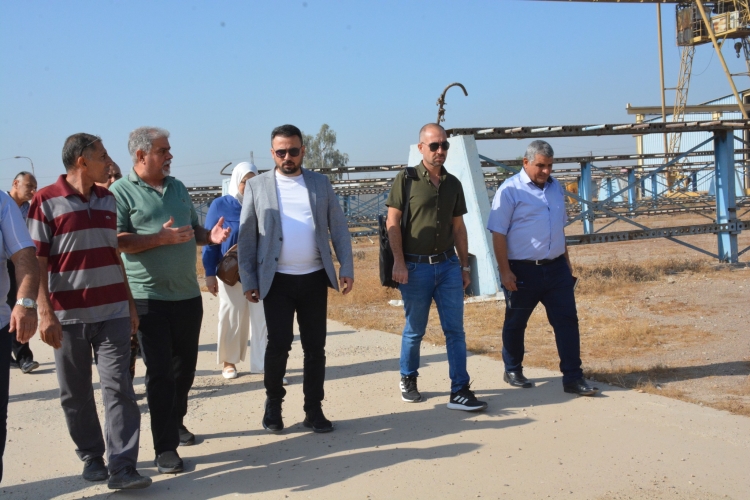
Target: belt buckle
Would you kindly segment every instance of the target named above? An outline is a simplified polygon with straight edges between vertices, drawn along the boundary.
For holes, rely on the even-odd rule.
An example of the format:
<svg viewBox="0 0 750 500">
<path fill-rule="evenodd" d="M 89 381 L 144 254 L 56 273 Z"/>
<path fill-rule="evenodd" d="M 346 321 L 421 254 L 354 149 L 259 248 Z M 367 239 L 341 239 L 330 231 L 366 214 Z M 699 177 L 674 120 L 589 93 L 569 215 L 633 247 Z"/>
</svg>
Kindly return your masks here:
<svg viewBox="0 0 750 500">
<path fill-rule="evenodd" d="M 433 257 L 439 257 L 439 254 L 435 255 L 432 255 L 428 256 L 428 260 L 429 264 L 433 265 L 439 263 L 439 261 L 433 262 Z"/>
</svg>

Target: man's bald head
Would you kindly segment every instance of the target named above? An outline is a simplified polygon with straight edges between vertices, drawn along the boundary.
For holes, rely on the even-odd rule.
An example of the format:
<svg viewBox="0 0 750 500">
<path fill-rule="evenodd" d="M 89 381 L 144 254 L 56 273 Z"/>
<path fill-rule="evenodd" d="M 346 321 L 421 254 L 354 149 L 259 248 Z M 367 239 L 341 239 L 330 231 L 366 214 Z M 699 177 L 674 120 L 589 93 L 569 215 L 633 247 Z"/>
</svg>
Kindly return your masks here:
<svg viewBox="0 0 750 500">
<path fill-rule="evenodd" d="M 428 123 L 421 128 L 419 134 L 419 141 L 422 142 L 424 141 L 425 135 L 428 131 L 440 133 L 441 131 L 447 138 L 447 134 L 442 126 L 436 123 Z"/>
</svg>

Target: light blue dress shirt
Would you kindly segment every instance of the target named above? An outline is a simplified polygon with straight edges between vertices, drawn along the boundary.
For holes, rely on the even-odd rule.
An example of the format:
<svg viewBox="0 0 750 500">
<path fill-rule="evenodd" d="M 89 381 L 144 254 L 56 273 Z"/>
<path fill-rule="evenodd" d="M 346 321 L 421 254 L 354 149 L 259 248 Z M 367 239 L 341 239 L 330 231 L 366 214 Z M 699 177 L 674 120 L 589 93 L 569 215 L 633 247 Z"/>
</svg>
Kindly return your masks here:
<svg viewBox="0 0 750 500">
<path fill-rule="evenodd" d="M 564 228 L 567 218 L 565 207 L 564 190 L 558 181 L 550 176 L 543 190 L 534 184 L 523 169 L 502 184 L 494 197 L 487 227 L 490 231 L 505 235 L 507 240 L 508 260 L 532 260 L 553 259 L 565 253 L 565 241 Z"/>
<path fill-rule="evenodd" d="M 0 328 L 5 327 L 10 321 L 11 310 L 5 301 L 10 287 L 10 283 L 7 266 L 7 260 L 21 249 L 34 246 L 21 213 L 15 201 L 4 192 L 0 191 L 0 311 Z"/>
</svg>

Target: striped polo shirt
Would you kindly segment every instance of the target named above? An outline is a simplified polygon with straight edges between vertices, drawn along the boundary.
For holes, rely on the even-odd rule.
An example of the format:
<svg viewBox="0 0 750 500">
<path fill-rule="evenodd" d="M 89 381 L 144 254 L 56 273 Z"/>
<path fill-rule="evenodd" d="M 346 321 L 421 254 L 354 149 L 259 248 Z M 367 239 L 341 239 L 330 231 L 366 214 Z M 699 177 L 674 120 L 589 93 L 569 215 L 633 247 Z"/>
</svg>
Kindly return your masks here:
<svg viewBox="0 0 750 500">
<path fill-rule="evenodd" d="M 56 183 L 38 191 L 32 200 L 27 221 L 29 232 L 36 246 L 38 256 L 47 258 L 50 299 L 55 313 L 61 324 L 91 323 L 129 316 L 128 295 L 117 251 L 117 218 L 115 198 L 109 190 L 94 185 L 88 201 L 66 181 L 66 175 L 61 175 Z"/>
</svg>

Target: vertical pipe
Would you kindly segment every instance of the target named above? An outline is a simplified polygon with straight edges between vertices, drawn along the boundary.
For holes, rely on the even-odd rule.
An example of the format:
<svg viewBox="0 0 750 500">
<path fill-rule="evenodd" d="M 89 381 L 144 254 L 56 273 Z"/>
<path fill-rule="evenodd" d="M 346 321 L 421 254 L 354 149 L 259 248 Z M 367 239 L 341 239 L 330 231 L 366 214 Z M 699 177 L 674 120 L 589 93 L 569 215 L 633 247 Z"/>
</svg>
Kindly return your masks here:
<svg viewBox="0 0 750 500">
<path fill-rule="evenodd" d="M 732 131 L 719 130 L 714 132 L 715 167 L 716 205 L 716 221 L 718 224 L 736 222 L 736 196 L 734 160 L 734 137 Z M 737 233 L 729 231 L 717 232 L 718 244 L 718 255 L 722 262 L 738 263 L 738 250 Z"/>
<path fill-rule="evenodd" d="M 635 169 L 631 167 L 628 171 L 628 194 L 629 210 L 634 213 L 636 206 L 636 182 Z"/>
<path fill-rule="evenodd" d="M 658 178 L 658 174 L 654 174 L 651 176 L 652 184 L 652 204 L 654 208 L 657 206 L 658 197 L 659 195 Z"/>
<path fill-rule="evenodd" d="M 665 89 L 664 67 L 663 60 L 662 24 L 661 17 L 661 9 L 660 4 L 656 4 L 657 14 L 657 26 L 659 50 L 660 83 L 661 93 L 662 123 L 666 122 L 666 112 Z M 668 153 L 668 143 L 666 131 L 663 135 L 665 159 L 664 162 L 667 162 L 666 154 Z"/>
<path fill-rule="evenodd" d="M 709 19 L 707 17 L 703 4 L 703 0 L 696 0 L 696 4 L 700 12 L 703 21 L 706 26 L 706 29 L 711 39 L 713 45 L 721 63 L 731 88 L 744 119 L 748 120 L 749 118 L 742 101 L 738 93 L 732 77 L 729 71 L 722 53 L 721 48 L 718 43 Z"/>
<path fill-rule="evenodd" d="M 591 185 L 592 185 L 592 165 L 587 162 L 581 162 L 581 173 L 579 189 L 579 196 L 584 200 L 589 202 L 593 201 Z M 593 214 L 589 214 L 583 218 L 583 226 L 584 234 L 593 234 L 594 230 L 594 219 Z M 589 210 L 592 205 L 583 203 L 582 210 Z"/>
<path fill-rule="evenodd" d="M 698 176 L 698 171 L 695 171 L 690 174 L 691 179 L 691 191 L 693 192 L 697 192 Z"/>
</svg>

